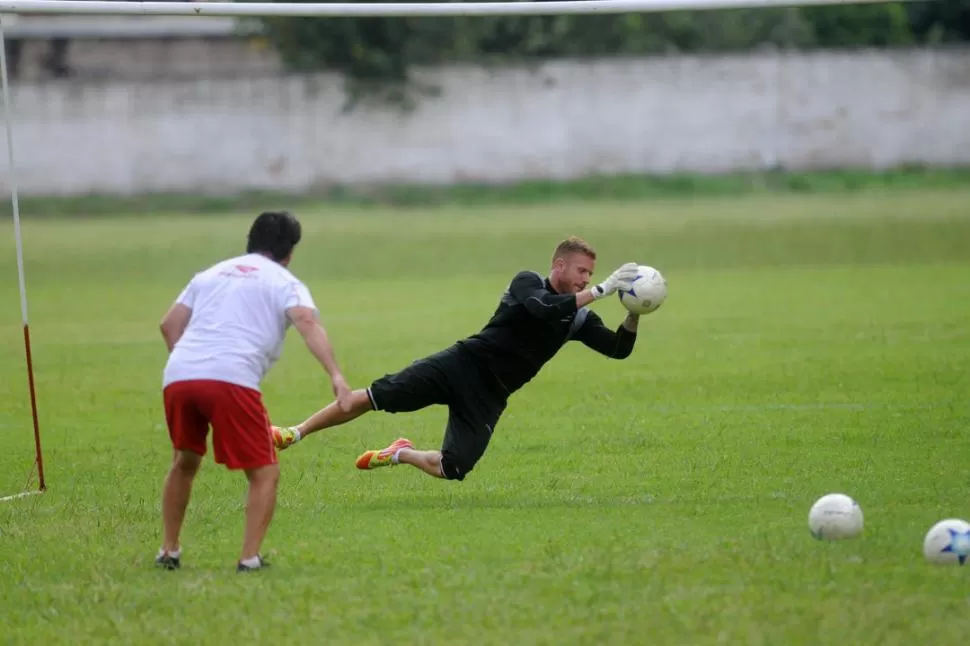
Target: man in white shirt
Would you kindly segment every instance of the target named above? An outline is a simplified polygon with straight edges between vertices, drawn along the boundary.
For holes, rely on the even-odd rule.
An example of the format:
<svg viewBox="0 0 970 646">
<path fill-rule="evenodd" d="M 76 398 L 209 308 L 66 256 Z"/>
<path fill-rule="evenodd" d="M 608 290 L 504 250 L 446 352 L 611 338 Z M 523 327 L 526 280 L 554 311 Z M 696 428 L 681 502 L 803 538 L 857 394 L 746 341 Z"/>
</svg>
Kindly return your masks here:
<svg viewBox="0 0 970 646">
<path fill-rule="evenodd" d="M 280 471 L 268 416 L 259 390 L 262 380 L 281 354 L 289 325 L 296 327 L 310 351 L 330 374 L 334 395 L 349 411 L 351 391 L 336 361 L 328 336 L 318 320 L 319 313 L 306 286 L 287 269 L 302 233 L 298 220 L 287 212 L 264 212 L 256 218 L 249 231 L 246 254 L 221 262 L 195 275 L 163 318 L 160 329 L 170 353 L 163 375 L 163 395 L 166 419 L 174 451 L 173 463 L 164 485 L 162 504 L 164 539 L 155 563 L 167 569 L 178 569 L 182 560 L 179 536 L 194 479 L 206 450 L 206 439 L 211 425 L 214 460 L 232 470 L 244 470 L 249 482 L 244 539 L 237 572 L 256 571 L 267 564 L 258 553 L 274 512 Z"/>
</svg>

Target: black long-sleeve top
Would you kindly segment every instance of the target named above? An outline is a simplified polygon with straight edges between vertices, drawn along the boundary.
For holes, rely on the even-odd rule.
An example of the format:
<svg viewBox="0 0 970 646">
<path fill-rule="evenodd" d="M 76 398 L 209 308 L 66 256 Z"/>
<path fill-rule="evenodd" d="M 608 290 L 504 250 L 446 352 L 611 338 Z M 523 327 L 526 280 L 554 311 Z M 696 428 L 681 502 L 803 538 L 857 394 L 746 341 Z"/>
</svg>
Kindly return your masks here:
<svg viewBox="0 0 970 646">
<path fill-rule="evenodd" d="M 579 341 L 602 355 L 616 359 L 628 358 L 634 347 L 637 334 L 620 325 L 615 330 L 607 327 L 596 313 L 585 307 L 577 310 L 575 294 L 557 294 L 547 279 L 532 271 L 522 271 L 515 276 L 501 298 L 498 307 L 482 331 L 457 343 L 484 363 L 510 394 L 529 382 L 552 357 L 570 340 Z"/>
</svg>

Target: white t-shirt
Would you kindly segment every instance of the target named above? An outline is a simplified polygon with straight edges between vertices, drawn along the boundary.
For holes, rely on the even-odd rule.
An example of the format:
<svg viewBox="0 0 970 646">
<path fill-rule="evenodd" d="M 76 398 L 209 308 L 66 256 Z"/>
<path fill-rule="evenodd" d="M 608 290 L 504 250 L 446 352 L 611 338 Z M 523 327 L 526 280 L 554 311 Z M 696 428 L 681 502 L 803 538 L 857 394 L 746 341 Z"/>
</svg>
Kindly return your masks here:
<svg viewBox="0 0 970 646">
<path fill-rule="evenodd" d="M 175 301 L 191 308 L 192 314 L 186 330 L 171 352 L 163 374 L 163 387 L 173 382 L 198 379 L 219 380 L 258 390 L 263 377 L 280 357 L 289 323 L 285 310 L 295 306 L 308 307 L 319 313 L 306 286 L 281 265 L 260 254 L 249 254 L 223 261 L 195 275 Z"/>
</svg>

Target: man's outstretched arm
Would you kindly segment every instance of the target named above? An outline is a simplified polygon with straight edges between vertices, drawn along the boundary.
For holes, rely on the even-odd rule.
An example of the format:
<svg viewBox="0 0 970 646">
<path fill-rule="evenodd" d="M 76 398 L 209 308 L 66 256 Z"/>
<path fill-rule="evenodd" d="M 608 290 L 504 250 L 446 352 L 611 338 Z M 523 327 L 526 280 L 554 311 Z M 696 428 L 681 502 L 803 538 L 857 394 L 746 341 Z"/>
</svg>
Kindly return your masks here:
<svg viewBox="0 0 970 646">
<path fill-rule="evenodd" d="M 623 322 L 614 330 L 607 327 L 596 313 L 588 310 L 585 313 L 585 319 L 574 337 L 590 348 L 605 356 L 616 359 L 626 359 L 632 352 L 636 342 L 639 320 L 639 316 L 631 313 L 627 315 Z"/>
<path fill-rule="evenodd" d="M 341 408 L 349 410 L 351 391 L 335 357 L 334 349 L 323 327 L 316 318 L 315 311 L 309 307 L 297 306 L 290 308 L 285 312 L 303 338 L 308 349 L 324 368 L 331 378 L 334 394 L 338 398 Z"/>
</svg>

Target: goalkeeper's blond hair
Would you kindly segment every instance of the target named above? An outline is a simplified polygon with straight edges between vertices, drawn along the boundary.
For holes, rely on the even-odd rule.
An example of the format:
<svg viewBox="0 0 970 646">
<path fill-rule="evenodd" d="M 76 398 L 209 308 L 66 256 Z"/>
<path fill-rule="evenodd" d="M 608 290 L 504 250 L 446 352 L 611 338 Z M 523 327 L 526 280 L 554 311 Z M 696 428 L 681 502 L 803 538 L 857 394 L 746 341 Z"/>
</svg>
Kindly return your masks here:
<svg viewBox="0 0 970 646">
<path fill-rule="evenodd" d="M 581 253 L 588 256 L 594 260 L 596 259 L 596 253 L 593 247 L 587 242 L 581 238 L 576 236 L 569 236 L 558 244 L 552 257 L 553 262 L 558 258 L 567 256 L 573 253 Z"/>
</svg>

